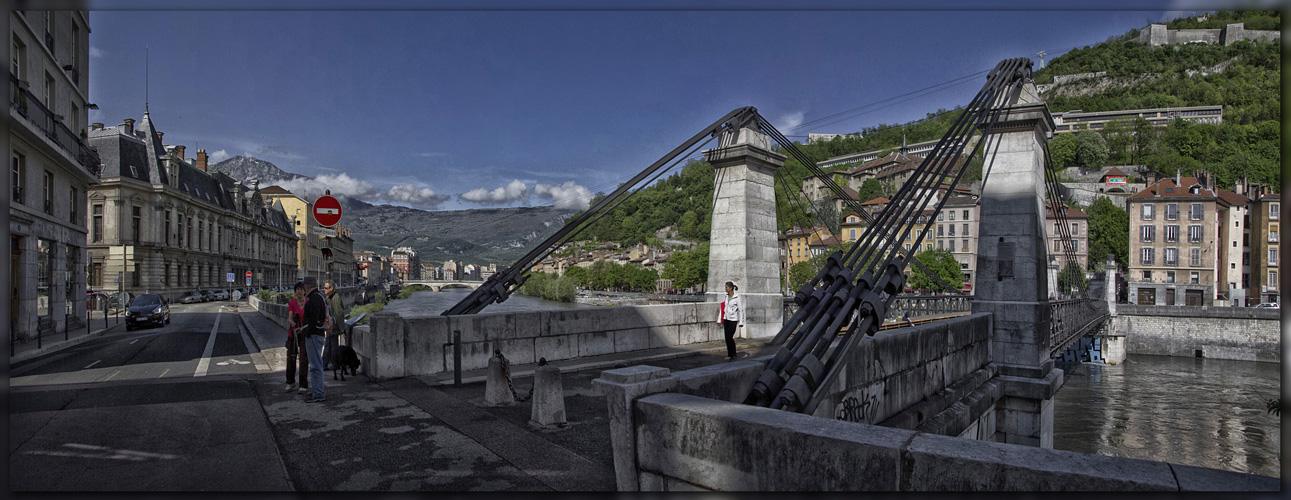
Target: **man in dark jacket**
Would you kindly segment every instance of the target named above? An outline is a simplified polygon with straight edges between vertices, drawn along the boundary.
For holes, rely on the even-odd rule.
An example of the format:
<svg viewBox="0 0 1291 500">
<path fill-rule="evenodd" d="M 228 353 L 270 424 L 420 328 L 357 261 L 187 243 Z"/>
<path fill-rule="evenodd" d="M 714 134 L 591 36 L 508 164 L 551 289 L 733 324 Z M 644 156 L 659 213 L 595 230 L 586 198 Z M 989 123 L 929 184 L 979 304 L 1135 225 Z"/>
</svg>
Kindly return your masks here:
<svg viewBox="0 0 1291 500">
<path fill-rule="evenodd" d="M 323 288 L 323 292 L 326 296 L 333 322 L 333 329 L 326 334 L 326 344 L 323 353 L 323 359 L 326 364 L 325 370 L 336 370 L 334 357 L 339 341 L 339 337 L 344 331 L 345 326 L 342 299 L 336 288 L 334 280 L 325 280 Z"/>
<path fill-rule="evenodd" d="M 327 317 L 327 311 L 326 300 L 317 287 L 318 283 L 315 277 L 310 276 L 303 278 L 306 290 L 306 303 L 304 307 L 304 322 L 303 333 L 306 337 L 306 344 L 309 361 L 309 385 L 312 392 L 306 403 L 312 403 L 325 401 L 325 392 L 322 353 L 325 342 L 325 332 L 324 327 Z"/>
</svg>

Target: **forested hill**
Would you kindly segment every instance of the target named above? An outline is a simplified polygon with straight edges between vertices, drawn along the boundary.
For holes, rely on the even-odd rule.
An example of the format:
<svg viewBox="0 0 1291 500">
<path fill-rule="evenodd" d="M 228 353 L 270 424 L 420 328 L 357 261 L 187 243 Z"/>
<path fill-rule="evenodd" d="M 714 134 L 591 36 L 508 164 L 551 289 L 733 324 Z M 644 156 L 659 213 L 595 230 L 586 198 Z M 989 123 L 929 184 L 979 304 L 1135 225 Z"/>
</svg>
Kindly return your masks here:
<svg viewBox="0 0 1291 500">
<path fill-rule="evenodd" d="M 1056 166 L 1144 165 L 1165 175 L 1209 171 L 1220 188 L 1232 188 L 1233 181 L 1243 179 L 1280 187 L 1281 95 L 1280 43 L 1244 41 L 1228 46 L 1195 43 L 1154 47 L 1137 42 L 1140 29 L 1134 28 L 1103 43 L 1073 50 L 1049 61 L 1034 74 L 1038 84 L 1052 84 L 1055 76 L 1107 72 L 1103 77 L 1055 85 L 1042 94 L 1052 112 L 1101 111 L 1223 104 L 1223 124 L 1212 125 L 1178 121 L 1166 127 L 1153 127 L 1139 121 L 1114 122 L 1100 130 L 1058 135 L 1050 146 Z M 649 240 L 658 229 L 671 226 L 684 238 L 706 241 L 710 222 L 713 184 L 712 167 L 694 160 L 684 170 L 644 190 L 582 234 L 580 238 L 633 243 Z M 941 138 L 959 114 L 959 109 L 930 112 L 923 119 L 904 124 L 881 125 L 860 130 L 862 137 L 839 137 L 830 141 L 798 145 L 814 161 L 857 152 L 898 149 L 904 140 L 913 143 Z M 811 208 L 791 201 L 786 193 L 799 190 L 808 169 L 791 157 L 781 171 L 786 185 L 776 184 L 780 230 L 816 220 Z M 1237 21 L 1254 30 L 1280 30 L 1280 12 L 1214 12 L 1206 16 L 1180 19 L 1167 23 L 1168 29 L 1218 28 Z"/>
</svg>

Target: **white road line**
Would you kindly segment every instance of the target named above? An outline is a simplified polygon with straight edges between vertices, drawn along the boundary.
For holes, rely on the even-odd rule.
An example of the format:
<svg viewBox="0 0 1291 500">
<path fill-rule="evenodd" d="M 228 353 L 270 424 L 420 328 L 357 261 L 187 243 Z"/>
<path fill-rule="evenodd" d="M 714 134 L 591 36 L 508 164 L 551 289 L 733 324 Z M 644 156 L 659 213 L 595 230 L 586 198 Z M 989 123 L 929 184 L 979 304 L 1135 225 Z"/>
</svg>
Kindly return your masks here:
<svg viewBox="0 0 1291 500">
<path fill-rule="evenodd" d="M 131 345 L 135 343 L 139 340 L 141 339 L 136 339 L 132 341 L 128 344 L 132 344 Z"/>
<path fill-rule="evenodd" d="M 164 370 L 158 378 L 161 378 L 165 376 L 169 371 L 168 367 L 167 369 Z"/>
<path fill-rule="evenodd" d="M 84 367 L 83 369 L 88 369 L 96 365 L 102 361 L 103 360 L 98 360 Z"/>
<path fill-rule="evenodd" d="M 193 377 L 200 377 L 206 375 L 210 364 L 210 359 L 214 346 L 221 316 L 221 312 L 217 310 L 215 323 L 212 329 L 202 357 L 199 362 Z"/>
<path fill-rule="evenodd" d="M 247 331 L 239 321 L 238 327 L 248 351 L 248 353 L 254 363 L 258 373 L 269 373 L 273 371 L 253 343 Z"/>
<path fill-rule="evenodd" d="M 111 379 L 117 375 L 121 373 L 121 371 L 119 370 L 106 377 L 103 381 L 107 381 Z"/>
</svg>

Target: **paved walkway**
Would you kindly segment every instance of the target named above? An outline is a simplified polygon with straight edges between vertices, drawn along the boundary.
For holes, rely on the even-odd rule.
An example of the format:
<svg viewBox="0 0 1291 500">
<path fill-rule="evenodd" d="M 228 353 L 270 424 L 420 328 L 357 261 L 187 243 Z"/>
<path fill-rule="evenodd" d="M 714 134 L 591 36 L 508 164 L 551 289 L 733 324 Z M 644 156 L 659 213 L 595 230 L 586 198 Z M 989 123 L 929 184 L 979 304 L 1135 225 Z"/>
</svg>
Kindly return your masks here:
<svg viewBox="0 0 1291 500">
<path fill-rule="evenodd" d="M 109 332 L 124 330 L 125 315 L 118 316 L 109 314 L 105 322 L 102 311 L 94 311 L 88 325 L 82 325 L 65 331 L 61 331 L 45 334 L 39 340 L 33 339 L 15 342 L 11 342 L 10 363 L 17 363 L 79 344 Z"/>
</svg>

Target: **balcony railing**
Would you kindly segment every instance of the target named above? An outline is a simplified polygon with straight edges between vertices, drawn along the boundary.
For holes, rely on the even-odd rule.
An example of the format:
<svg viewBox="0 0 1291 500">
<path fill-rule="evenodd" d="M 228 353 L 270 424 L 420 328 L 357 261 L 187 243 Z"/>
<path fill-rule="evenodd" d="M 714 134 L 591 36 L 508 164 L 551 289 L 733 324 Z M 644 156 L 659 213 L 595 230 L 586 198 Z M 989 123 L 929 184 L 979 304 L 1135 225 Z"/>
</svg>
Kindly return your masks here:
<svg viewBox="0 0 1291 500">
<path fill-rule="evenodd" d="M 101 168 L 101 162 L 97 153 L 82 141 L 62 123 L 55 116 L 44 104 L 26 89 L 21 87 L 21 82 L 14 75 L 10 74 L 11 97 L 10 101 L 11 107 L 41 130 L 48 138 L 66 151 L 93 176 L 99 177 Z"/>
</svg>

